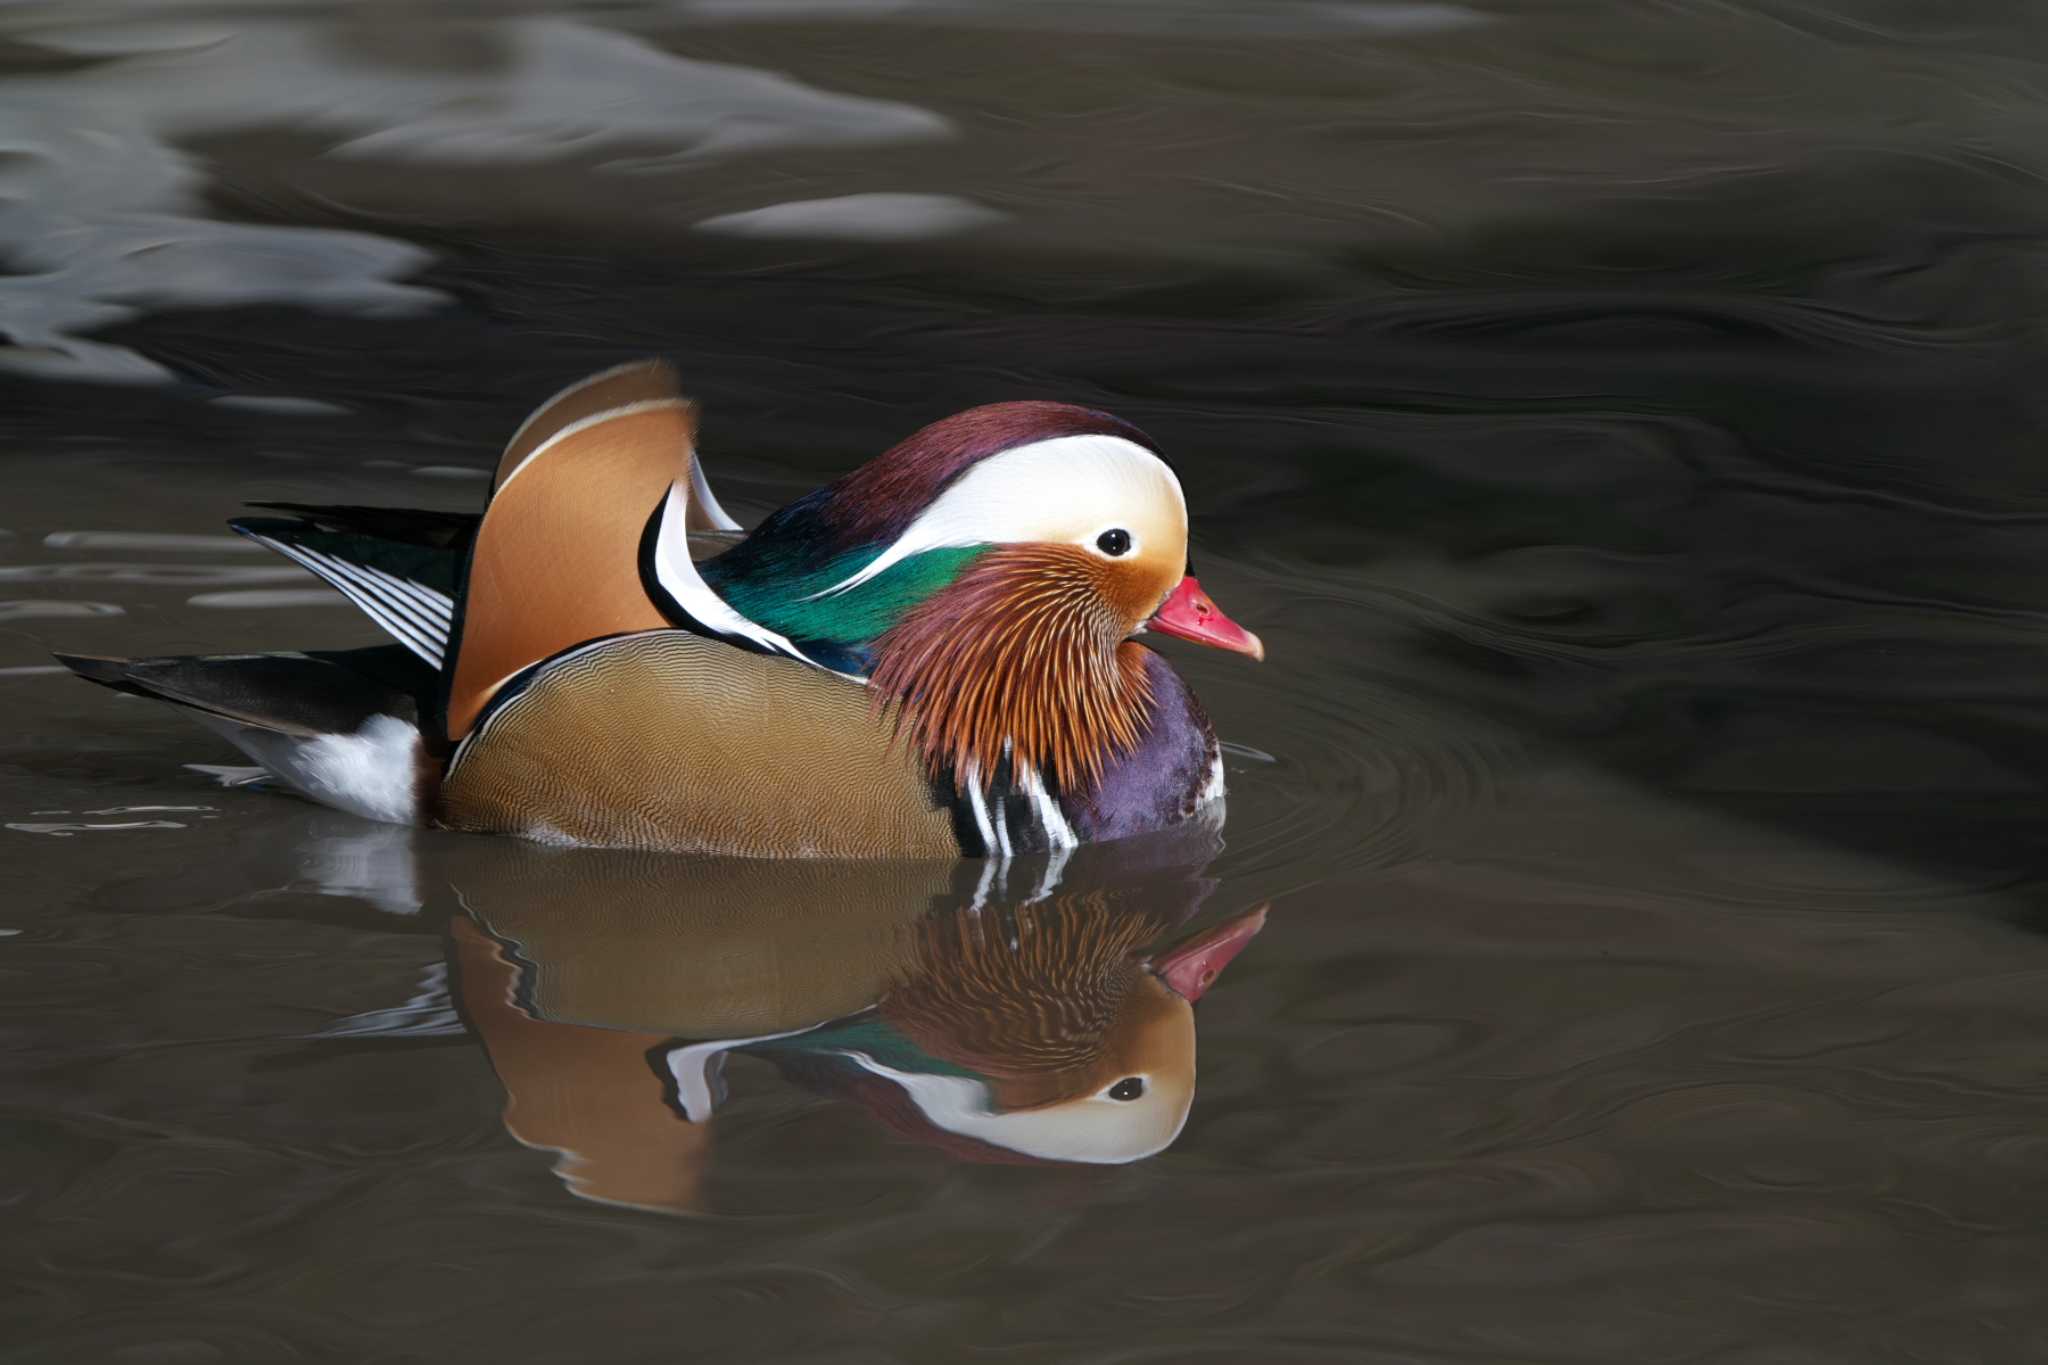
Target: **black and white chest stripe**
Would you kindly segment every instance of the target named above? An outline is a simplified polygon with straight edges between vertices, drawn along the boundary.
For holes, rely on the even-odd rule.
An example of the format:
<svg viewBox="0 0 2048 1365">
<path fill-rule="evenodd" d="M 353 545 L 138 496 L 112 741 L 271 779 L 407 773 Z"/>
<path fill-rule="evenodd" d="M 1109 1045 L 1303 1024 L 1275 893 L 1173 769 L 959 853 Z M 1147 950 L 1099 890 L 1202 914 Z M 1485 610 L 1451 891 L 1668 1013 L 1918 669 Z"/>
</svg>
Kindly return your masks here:
<svg viewBox="0 0 2048 1365">
<path fill-rule="evenodd" d="M 1039 773 L 1027 765 L 1013 765 L 1007 749 L 990 781 L 984 784 L 977 767 L 971 765 L 960 781 L 950 769 L 935 782 L 935 797 L 951 811 L 954 834 L 963 856 L 1001 858 L 1071 849 L 1080 841 L 1057 798 Z"/>
</svg>

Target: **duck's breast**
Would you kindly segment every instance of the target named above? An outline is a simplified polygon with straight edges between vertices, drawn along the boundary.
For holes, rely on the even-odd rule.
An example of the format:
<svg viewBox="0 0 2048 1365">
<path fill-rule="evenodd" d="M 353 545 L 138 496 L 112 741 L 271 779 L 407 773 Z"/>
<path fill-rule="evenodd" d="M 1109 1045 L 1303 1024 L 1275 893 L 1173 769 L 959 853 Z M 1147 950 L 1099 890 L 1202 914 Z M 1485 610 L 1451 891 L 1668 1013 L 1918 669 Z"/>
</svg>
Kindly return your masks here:
<svg viewBox="0 0 2048 1365">
<path fill-rule="evenodd" d="M 1224 794 L 1220 748 L 1211 723 L 1196 697 L 1165 659 L 1146 649 L 1145 663 L 1153 694 L 1153 721 L 1137 746 L 1108 765 L 1094 792 L 1064 800 L 1079 837 L 1090 841 L 1125 837 L 1164 829 L 1192 819 Z"/>
</svg>

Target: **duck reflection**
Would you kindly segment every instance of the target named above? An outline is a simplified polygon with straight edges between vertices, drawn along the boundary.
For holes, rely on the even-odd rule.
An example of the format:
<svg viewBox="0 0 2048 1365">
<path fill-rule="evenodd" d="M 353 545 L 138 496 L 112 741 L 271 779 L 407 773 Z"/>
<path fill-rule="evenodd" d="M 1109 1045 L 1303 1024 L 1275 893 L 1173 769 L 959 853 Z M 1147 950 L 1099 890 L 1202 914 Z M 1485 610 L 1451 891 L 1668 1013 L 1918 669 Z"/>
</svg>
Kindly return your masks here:
<svg viewBox="0 0 2048 1365">
<path fill-rule="evenodd" d="M 1194 1099 L 1196 1042 L 1193 1006 L 1264 925 L 1263 907 L 1192 934 L 1182 931 L 1214 885 L 1199 873 L 1216 845 L 1203 839 L 1084 851 L 1065 866 L 1011 867 L 1007 879 L 987 864 L 682 862 L 670 855 L 500 846 L 447 876 L 461 904 L 451 922 L 456 996 L 506 1088 L 505 1127 L 522 1144 L 560 1154 L 556 1174 L 583 1198 L 647 1208 L 697 1210 L 733 1053 L 763 1058 L 798 1086 L 851 1101 L 900 1134 L 977 1161 L 1122 1163 L 1157 1154 L 1177 1138 Z"/>
</svg>

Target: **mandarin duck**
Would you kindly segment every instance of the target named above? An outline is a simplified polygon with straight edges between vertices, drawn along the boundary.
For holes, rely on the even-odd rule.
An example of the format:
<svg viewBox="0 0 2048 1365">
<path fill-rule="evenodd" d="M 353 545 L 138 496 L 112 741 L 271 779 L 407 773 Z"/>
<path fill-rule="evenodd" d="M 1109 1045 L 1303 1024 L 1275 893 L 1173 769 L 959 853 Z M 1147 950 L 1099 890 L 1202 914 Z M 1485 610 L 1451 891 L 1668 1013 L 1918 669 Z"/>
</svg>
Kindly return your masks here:
<svg viewBox="0 0 2048 1365">
<path fill-rule="evenodd" d="M 634 851 L 532 848 L 449 874 L 461 907 L 451 920 L 453 971 L 462 1008 L 506 1090 L 505 1126 L 523 1144 L 558 1153 L 557 1172 L 578 1195 L 651 1207 L 697 1207 L 730 1055 L 761 1057 L 801 1087 L 853 1102 L 898 1133 L 966 1160 L 1116 1164 L 1154 1155 L 1173 1142 L 1187 1118 L 1195 1086 L 1194 1004 L 1265 924 L 1263 907 L 1160 947 L 1195 910 L 1212 884 L 1180 868 L 1148 869 L 1119 859 L 1017 883 L 1018 897 L 937 861 L 705 860 L 679 888 L 672 860 Z"/>
<path fill-rule="evenodd" d="M 1189 571 L 1187 511 L 1179 479 L 1144 433 L 1105 412 L 1053 402 L 1002 402 L 941 419 L 845 477 L 782 508 L 744 536 L 716 499 L 695 453 L 696 411 L 665 362 L 641 362 L 599 374 L 556 395 L 519 427 L 502 455 L 482 514 L 276 504 L 230 525 L 337 587 L 399 642 L 373 649 L 122 660 L 59 655 L 87 680 L 187 706 L 294 792 L 365 817 L 564 843 L 762 857 L 1013 856 L 1175 826 L 1221 800 L 1224 768 L 1210 721 L 1174 670 L 1136 637 L 1154 631 L 1262 659 L 1262 643 L 1216 608 Z"/>
</svg>

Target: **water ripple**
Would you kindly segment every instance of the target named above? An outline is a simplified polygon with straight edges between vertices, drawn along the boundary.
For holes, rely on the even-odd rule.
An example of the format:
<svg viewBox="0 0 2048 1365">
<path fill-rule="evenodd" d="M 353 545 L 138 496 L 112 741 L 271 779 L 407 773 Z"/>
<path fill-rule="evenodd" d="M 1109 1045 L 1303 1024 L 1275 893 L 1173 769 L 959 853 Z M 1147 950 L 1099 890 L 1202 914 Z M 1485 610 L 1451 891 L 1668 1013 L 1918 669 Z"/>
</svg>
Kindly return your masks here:
<svg viewBox="0 0 2048 1365">
<path fill-rule="evenodd" d="M 303 581 L 305 571 L 289 565 L 274 567 L 123 563 L 70 563 L 60 564 L 0 565 L 0 582 L 126 583 L 165 586 Z"/>
</svg>

